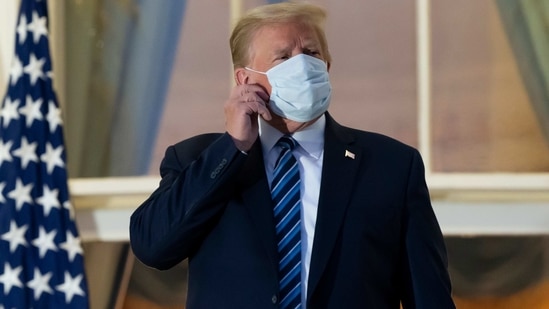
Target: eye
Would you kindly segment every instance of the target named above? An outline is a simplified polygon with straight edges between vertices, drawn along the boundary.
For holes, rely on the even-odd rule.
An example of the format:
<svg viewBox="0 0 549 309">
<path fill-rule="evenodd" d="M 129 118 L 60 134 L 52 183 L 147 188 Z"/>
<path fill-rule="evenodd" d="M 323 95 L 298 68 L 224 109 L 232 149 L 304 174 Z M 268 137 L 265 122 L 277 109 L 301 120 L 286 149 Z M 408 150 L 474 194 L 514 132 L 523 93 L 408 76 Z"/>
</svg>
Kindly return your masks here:
<svg viewBox="0 0 549 309">
<path fill-rule="evenodd" d="M 314 49 L 307 49 L 303 51 L 304 54 L 315 57 L 319 57 L 321 55 L 319 50 Z"/>
<path fill-rule="evenodd" d="M 289 59 L 290 57 L 291 56 L 287 55 L 283 54 L 285 55 L 280 55 L 276 57 L 275 58 L 273 62 L 276 65 Z"/>
</svg>

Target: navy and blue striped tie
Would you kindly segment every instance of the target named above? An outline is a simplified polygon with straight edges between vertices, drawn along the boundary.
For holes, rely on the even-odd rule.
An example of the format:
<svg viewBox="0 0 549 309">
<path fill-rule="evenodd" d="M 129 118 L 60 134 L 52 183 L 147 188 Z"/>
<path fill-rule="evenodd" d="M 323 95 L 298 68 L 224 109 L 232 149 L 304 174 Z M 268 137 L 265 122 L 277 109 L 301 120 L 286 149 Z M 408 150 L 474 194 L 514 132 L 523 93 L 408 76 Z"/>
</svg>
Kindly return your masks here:
<svg viewBox="0 0 549 309">
<path fill-rule="evenodd" d="M 276 226 L 276 233 L 278 242 L 279 262 L 279 296 L 281 309 L 292 308 L 301 308 L 301 222 L 300 179 L 297 161 L 293 155 L 291 150 L 298 144 L 295 140 L 288 136 L 283 136 L 277 144 L 282 150 L 275 166 L 273 176 L 273 180 L 271 186 L 271 193 L 274 204 L 274 215 Z"/>
</svg>

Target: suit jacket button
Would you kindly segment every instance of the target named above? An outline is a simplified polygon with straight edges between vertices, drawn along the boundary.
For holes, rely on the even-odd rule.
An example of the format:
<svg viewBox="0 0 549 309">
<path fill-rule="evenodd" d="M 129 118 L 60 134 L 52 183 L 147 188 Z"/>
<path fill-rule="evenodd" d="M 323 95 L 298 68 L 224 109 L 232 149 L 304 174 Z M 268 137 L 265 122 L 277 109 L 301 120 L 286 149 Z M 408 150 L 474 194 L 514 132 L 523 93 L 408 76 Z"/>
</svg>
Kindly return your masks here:
<svg viewBox="0 0 549 309">
<path fill-rule="evenodd" d="M 272 299 L 272 303 L 274 304 L 277 304 L 278 299 L 276 295 L 273 295 L 271 301 Z"/>
</svg>

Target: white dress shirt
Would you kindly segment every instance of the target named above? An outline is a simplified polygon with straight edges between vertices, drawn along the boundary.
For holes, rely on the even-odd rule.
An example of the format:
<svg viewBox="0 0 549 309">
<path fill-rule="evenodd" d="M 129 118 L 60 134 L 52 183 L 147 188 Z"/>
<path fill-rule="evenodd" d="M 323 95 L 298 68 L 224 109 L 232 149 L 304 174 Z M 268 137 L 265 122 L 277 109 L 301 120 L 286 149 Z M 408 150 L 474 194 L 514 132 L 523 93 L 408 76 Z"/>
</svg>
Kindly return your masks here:
<svg viewBox="0 0 549 309">
<path fill-rule="evenodd" d="M 304 129 L 293 134 L 292 137 L 300 144 L 293 150 L 293 154 L 298 162 L 300 174 L 301 184 L 300 190 L 302 207 L 301 214 L 302 276 L 301 280 L 302 294 L 302 308 L 305 309 L 309 271 L 315 230 L 320 189 L 324 147 L 324 133 L 326 120 L 323 114 L 317 121 Z M 271 126 L 259 116 L 259 129 L 267 178 L 270 186 L 273 178 L 273 172 L 276 161 L 281 151 L 281 147 L 274 147 L 278 141 L 284 134 Z"/>
</svg>

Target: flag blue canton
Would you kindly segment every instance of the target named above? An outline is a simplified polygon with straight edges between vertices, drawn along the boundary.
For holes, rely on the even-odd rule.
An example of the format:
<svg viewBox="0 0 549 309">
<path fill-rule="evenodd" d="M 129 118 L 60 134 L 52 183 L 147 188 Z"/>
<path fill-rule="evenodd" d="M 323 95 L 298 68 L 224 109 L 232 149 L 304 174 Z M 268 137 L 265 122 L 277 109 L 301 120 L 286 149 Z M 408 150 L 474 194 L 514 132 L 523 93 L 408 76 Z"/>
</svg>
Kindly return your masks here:
<svg viewBox="0 0 549 309">
<path fill-rule="evenodd" d="M 61 114 L 52 83 L 53 74 L 49 50 L 46 1 L 22 0 L 16 29 L 15 56 L 11 64 L 8 88 L 0 110 L 0 309 L 25 308 L 88 308 L 88 293 L 84 270 L 83 253 L 70 202 L 65 161 Z"/>
</svg>

